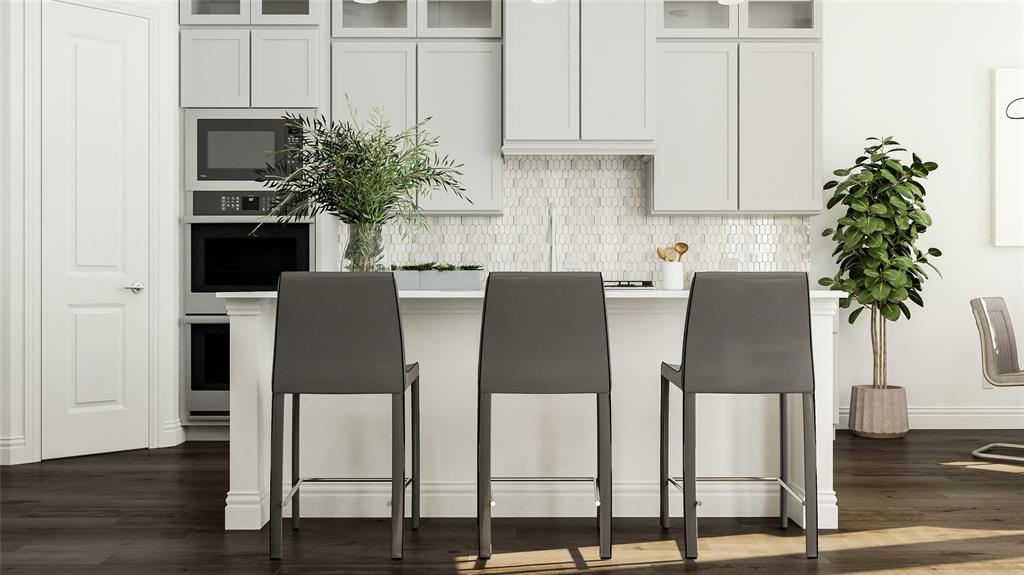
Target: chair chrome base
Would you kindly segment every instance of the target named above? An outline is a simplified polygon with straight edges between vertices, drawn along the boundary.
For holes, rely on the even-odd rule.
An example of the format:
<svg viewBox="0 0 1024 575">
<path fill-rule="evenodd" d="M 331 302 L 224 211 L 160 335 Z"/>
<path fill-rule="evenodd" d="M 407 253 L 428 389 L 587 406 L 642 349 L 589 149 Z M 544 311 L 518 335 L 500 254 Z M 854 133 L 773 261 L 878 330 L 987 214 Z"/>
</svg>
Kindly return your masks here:
<svg viewBox="0 0 1024 575">
<path fill-rule="evenodd" d="M 1020 463 L 1024 464 L 1024 456 L 999 455 L 988 452 L 994 448 L 1000 448 L 1020 450 L 1024 450 L 1024 445 L 1003 443 L 992 443 L 977 449 L 971 453 L 974 458 L 990 461 L 1008 462 L 1015 463 Z"/>
</svg>

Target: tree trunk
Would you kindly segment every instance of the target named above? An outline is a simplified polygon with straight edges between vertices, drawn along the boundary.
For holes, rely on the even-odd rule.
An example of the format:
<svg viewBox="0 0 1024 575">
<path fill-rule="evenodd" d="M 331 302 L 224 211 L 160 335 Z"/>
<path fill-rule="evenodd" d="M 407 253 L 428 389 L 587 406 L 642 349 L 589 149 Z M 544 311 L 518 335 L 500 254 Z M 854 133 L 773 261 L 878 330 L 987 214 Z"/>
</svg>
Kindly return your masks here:
<svg viewBox="0 0 1024 575">
<path fill-rule="evenodd" d="M 881 374 L 881 386 L 883 389 L 887 387 L 888 383 L 887 360 L 887 325 L 888 321 L 884 317 L 880 318 L 881 342 L 880 350 L 881 360 L 881 364 L 880 368 Z"/>
<path fill-rule="evenodd" d="M 881 385 L 880 378 L 880 368 L 878 320 L 878 310 L 875 305 L 871 305 L 870 309 L 871 317 L 871 322 L 870 329 L 871 333 L 872 355 L 873 368 L 872 377 L 872 386 L 878 389 Z"/>
</svg>

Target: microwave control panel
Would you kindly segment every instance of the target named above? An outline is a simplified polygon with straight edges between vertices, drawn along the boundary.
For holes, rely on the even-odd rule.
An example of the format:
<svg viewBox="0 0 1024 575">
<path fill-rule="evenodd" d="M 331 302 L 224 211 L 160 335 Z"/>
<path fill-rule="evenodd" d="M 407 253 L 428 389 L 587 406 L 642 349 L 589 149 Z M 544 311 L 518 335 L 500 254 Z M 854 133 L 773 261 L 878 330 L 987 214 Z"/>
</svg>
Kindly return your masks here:
<svg viewBox="0 0 1024 575">
<path fill-rule="evenodd" d="M 269 191 L 235 192 L 207 191 L 193 191 L 192 196 L 192 216 L 227 216 L 234 215 L 241 216 L 262 215 L 267 213 L 273 206 L 273 192 Z"/>
</svg>

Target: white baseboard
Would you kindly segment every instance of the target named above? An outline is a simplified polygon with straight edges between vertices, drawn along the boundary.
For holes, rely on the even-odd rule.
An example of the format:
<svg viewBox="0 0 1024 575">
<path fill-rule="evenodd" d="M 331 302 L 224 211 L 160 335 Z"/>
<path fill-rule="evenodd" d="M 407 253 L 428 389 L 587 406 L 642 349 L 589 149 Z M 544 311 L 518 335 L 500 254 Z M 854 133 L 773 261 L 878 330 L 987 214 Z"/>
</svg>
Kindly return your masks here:
<svg viewBox="0 0 1024 575">
<path fill-rule="evenodd" d="M 908 407 L 910 429 L 1024 429 L 1024 407 Z M 849 429 L 849 407 L 839 407 L 838 428 Z"/>
<path fill-rule="evenodd" d="M 184 431 L 184 441 L 229 441 L 229 425 L 187 425 L 183 427 Z"/>
<path fill-rule="evenodd" d="M 160 429 L 159 447 L 172 447 L 183 443 L 186 439 L 185 431 L 183 427 L 180 419 L 164 421 Z"/>
<path fill-rule="evenodd" d="M 496 483 L 494 487 L 495 506 L 492 511 L 494 517 L 585 517 L 596 514 L 593 489 L 589 484 L 534 484 Z M 389 517 L 390 486 L 386 483 L 308 483 L 301 488 L 302 517 Z M 779 514 L 779 486 L 746 482 L 714 482 L 699 485 L 700 515 L 706 517 L 770 517 Z M 474 483 L 424 483 L 421 489 L 421 512 L 423 517 L 476 517 L 476 487 Z M 613 489 L 615 517 L 657 517 L 659 513 L 659 494 L 657 486 L 649 482 L 637 483 L 616 483 Z M 823 530 L 838 528 L 838 513 L 835 494 L 822 492 L 819 496 L 819 524 Z M 672 514 L 677 518 L 682 516 L 682 495 L 672 487 L 670 493 Z M 790 515 L 799 526 L 803 524 L 802 507 L 796 502 L 790 502 Z M 284 516 L 290 516 L 290 505 L 284 509 Z"/>
<path fill-rule="evenodd" d="M 0 465 L 15 465 L 39 461 L 29 452 L 25 436 L 13 436 L 11 437 L 0 437 Z"/>
</svg>

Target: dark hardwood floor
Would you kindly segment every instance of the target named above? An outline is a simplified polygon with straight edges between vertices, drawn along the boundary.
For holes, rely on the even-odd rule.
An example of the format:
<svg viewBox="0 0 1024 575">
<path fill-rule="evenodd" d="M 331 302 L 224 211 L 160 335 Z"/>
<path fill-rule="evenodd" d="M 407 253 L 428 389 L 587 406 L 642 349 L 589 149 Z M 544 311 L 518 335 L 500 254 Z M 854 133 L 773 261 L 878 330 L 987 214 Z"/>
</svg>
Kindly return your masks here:
<svg viewBox="0 0 1024 575">
<path fill-rule="evenodd" d="M 301 533 L 285 530 L 284 561 L 267 560 L 267 532 L 223 532 L 223 507 L 227 481 L 227 446 L 222 443 L 194 443 L 175 448 L 83 457 L 0 469 L 0 570 L 5 573 L 332 573 L 357 574 L 398 573 L 429 574 L 473 572 L 500 573 L 662 573 L 685 572 L 778 574 L 821 573 L 1024 573 L 1024 467 L 970 461 L 970 450 L 990 441 L 1024 442 L 1024 431 L 914 431 L 902 441 L 872 441 L 841 434 L 836 441 L 836 484 L 841 512 L 841 531 L 821 533 L 822 558 L 814 562 L 802 558 L 802 531 L 795 526 L 783 533 L 771 519 L 701 519 L 701 559 L 687 562 L 681 559 L 681 520 L 668 533 L 659 529 L 657 519 L 616 519 L 614 560 L 598 561 L 594 519 L 495 520 L 494 557 L 484 565 L 476 561 L 474 519 L 425 519 L 420 531 L 407 533 L 405 560 L 389 560 L 389 532 L 387 520 L 304 519 Z"/>
</svg>

